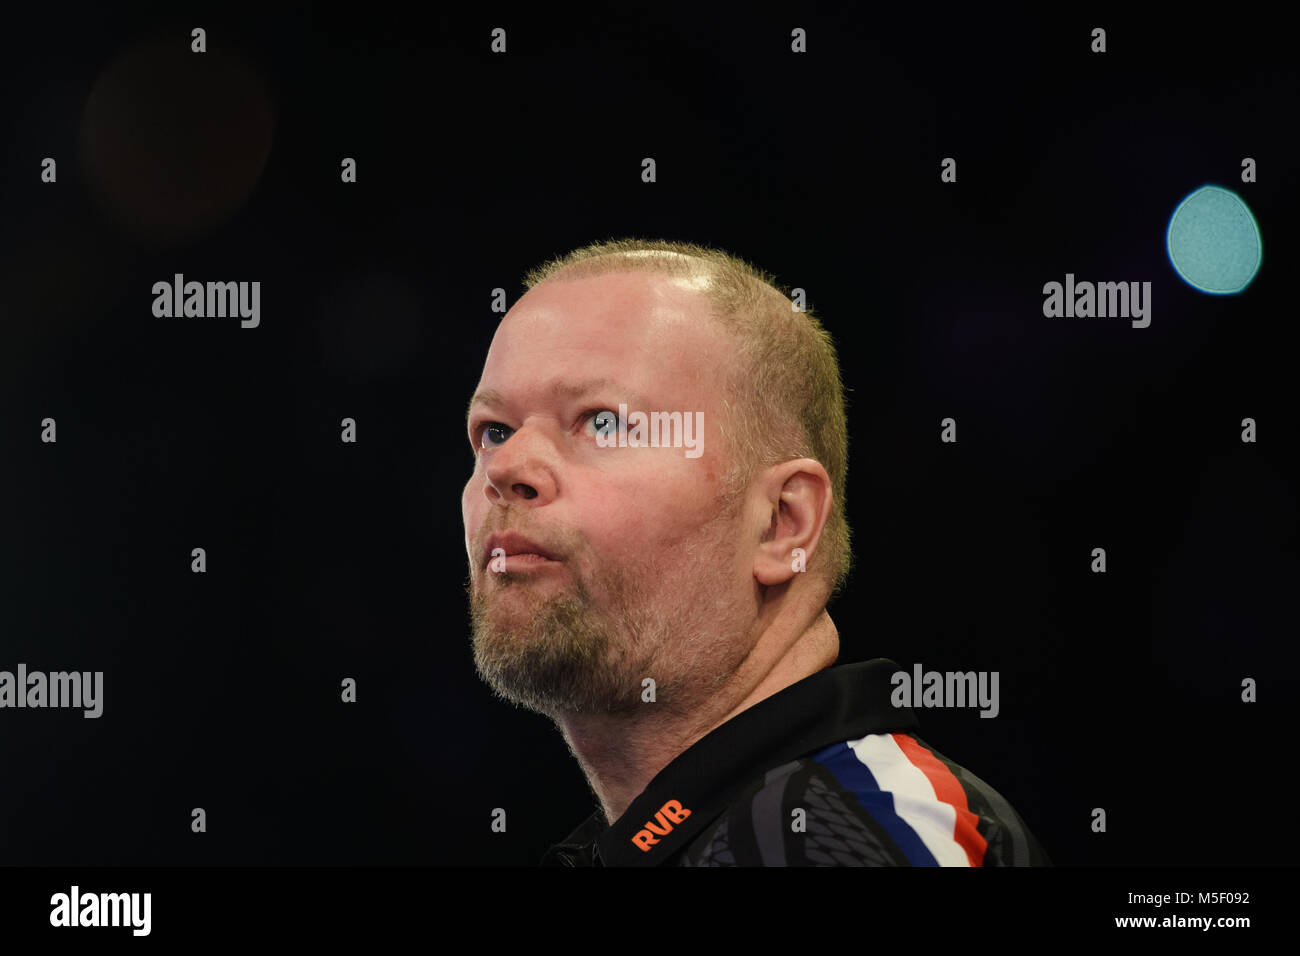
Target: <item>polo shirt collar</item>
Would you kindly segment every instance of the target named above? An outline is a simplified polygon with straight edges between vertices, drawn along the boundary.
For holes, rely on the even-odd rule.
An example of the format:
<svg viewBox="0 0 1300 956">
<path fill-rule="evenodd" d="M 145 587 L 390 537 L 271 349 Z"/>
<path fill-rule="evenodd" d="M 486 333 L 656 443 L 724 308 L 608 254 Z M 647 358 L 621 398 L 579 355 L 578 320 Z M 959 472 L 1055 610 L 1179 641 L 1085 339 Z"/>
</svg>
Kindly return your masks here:
<svg viewBox="0 0 1300 956">
<path fill-rule="evenodd" d="M 552 850 L 590 848 L 593 841 L 599 862 L 612 866 L 657 866 L 674 856 L 717 819 L 743 789 L 772 769 L 835 743 L 877 733 L 898 732 L 916 728 L 918 721 L 910 708 L 891 705 L 892 675 L 901 669 L 892 659 L 878 659 L 822 670 L 759 702 L 711 731 L 662 769 L 619 819 L 609 826 L 599 810 Z"/>
</svg>

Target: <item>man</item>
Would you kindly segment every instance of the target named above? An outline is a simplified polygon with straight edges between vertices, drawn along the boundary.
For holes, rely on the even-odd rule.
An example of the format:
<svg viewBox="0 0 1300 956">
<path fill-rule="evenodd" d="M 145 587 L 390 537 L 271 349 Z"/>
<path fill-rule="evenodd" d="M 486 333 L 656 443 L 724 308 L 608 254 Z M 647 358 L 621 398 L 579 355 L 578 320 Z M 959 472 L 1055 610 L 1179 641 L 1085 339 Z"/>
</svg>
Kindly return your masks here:
<svg viewBox="0 0 1300 956">
<path fill-rule="evenodd" d="M 587 777 L 601 808 L 542 861 L 554 865 L 1016 865 L 1048 862 L 1022 820 L 996 791 L 913 736 L 913 714 L 891 704 L 893 661 L 881 660 L 835 669 L 839 637 L 825 606 L 850 570 L 849 531 L 844 511 L 848 446 L 843 391 L 833 344 L 816 317 L 795 307 L 767 275 L 721 252 L 683 243 L 625 240 L 592 245 L 529 273 L 526 294 L 505 316 L 492 342 L 466 421 L 476 464 L 463 493 L 474 653 L 478 672 L 501 697 L 553 718 Z"/>
</svg>

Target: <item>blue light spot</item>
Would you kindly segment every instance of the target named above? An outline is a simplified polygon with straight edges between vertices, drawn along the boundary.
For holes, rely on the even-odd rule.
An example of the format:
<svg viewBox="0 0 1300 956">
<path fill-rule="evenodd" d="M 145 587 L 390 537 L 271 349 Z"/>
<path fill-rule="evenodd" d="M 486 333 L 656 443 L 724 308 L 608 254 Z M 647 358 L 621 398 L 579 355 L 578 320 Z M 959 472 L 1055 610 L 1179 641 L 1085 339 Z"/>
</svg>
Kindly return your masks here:
<svg viewBox="0 0 1300 956">
<path fill-rule="evenodd" d="M 1216 186 L 1204 186 L 1188 195 L 1176 208 L 1169 222 L 1166 243 L 1171 264 L 1180 278 L 1199 291 L 1221 295 L 1239 293 L 1248 286 L 1259 270 L 1262 260 L 1262 241 L 1257 223 L 1243 200 L 1233 192 Z"/>
</svg>

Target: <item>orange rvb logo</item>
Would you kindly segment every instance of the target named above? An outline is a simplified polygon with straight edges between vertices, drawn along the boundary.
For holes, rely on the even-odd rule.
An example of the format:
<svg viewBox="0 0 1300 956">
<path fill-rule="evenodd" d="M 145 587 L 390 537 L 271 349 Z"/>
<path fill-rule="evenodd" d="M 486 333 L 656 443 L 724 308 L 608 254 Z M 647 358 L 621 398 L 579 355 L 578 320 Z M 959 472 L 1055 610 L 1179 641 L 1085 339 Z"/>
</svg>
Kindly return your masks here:
<svg viewBox="0 0 1300 956">
<path fill-rule="evenodd" d="M 658 837 L 666 836 L 673 831 L 673 824 L 679 824 L 690 815 L 691 811 L 683 807 L 678 800 L 670 800 L 656 813 L 654 821 L 647 821 L 644 828 L 636 833 L 632 838 L 632 842 L 642 850 L 648 852 L 654 844 L 659 842 Z"/>
</svg>

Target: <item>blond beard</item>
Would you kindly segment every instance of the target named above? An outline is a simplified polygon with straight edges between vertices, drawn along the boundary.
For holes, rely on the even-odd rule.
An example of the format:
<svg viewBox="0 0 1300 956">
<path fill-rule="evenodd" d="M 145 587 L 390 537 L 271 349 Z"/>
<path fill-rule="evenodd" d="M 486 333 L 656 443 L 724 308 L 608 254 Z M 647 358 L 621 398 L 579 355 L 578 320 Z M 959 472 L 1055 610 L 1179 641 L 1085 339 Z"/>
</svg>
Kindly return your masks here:
<svg viewBox="0 0 1300 956">
<path fill-rule="evenodd" d="M 723 495 L 719 513 L 679 547 L 664 549 L 672 556 L 671 575 L 645 561 L 621 568 L 601 568 L 600 577 L 608 611 L 598 606 L 579 575 L 576 560 L 565 561 L 563 573 L 573 573 L 576 579 L 570 589 L 536 600 L 509 618 L 501 606 L 534 586 L 531 573 L 479 571 L 477 588 L 473 580 L 467 582 L 475 664 L 479 675 L 501 698 L 553 718 L 560 714 L 629 714 L 646 706 L 643 681 L 648 677 L 656 681 L 656 701 L 664 701 L 665 709 L 685 711 L 700 704 L 728 681 L 749 650 L 724 631 L 744 611 L 736 598 L 713 598 L 711 609 L 692 607 L 682 598 L 689 581 L 713 580 L 734 558 L 735 529 L 730 525 L 740 501 Z M 660 585 L 658 595 L 650 591 L 650 582 Z M 493 582 L 483 586 L 485 575 L 492 575 Z"/>
</svg>

